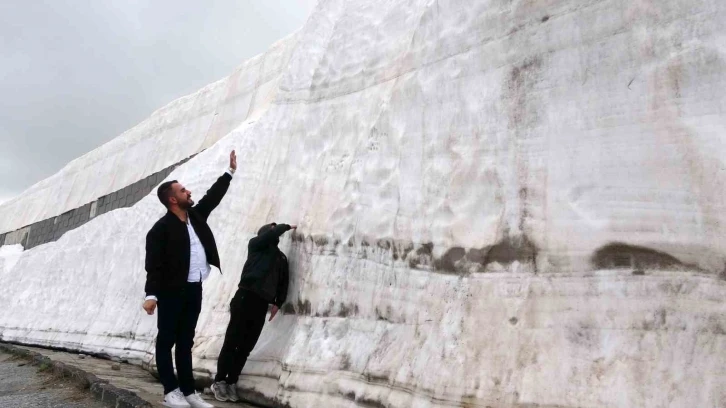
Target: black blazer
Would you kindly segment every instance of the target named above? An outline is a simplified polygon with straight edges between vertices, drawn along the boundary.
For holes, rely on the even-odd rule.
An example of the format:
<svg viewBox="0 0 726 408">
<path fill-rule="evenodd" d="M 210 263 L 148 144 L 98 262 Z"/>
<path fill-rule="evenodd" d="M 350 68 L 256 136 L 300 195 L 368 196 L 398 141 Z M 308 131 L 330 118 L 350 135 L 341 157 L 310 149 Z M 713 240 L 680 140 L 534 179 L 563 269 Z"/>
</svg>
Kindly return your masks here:
<svg viewBox="0 0 726 408">
<path fill-rule="evenodd" d="M 163 217 L 156 222 L 146 236 L 146 249 L 145 268 L 147 272 L 145 291 L 147 296 L 152 295 L 157 296 L 161 292 L 176 292 L 183 288 L 188 278 L 190 262 L 190 239 L 186 224 L 169 210 Z M 190 222 L 204 248 L 208 263 L 215 266 L 221 270 L 219 255 L 214 237 L 207 223 L 208 216 L 219 204 L 226 193 L 232 178 L 229 174 L 225 173 L 212 185 L 203 198 L 199 200 L 198 204 L 187 211 Z"/>
</svg>

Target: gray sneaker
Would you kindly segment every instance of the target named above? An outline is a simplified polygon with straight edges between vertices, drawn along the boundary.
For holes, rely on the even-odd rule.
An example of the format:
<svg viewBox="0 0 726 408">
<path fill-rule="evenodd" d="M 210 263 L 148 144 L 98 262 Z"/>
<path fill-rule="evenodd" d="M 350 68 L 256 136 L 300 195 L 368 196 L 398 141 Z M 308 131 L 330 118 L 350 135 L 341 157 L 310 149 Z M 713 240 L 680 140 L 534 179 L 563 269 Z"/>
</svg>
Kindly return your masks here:
<svg viewBox="0 0 726 408">
<path fill-rule="evenodd" d="M 211 389 L 214 395 L 215 399 L 222 402 L 229 401 L 230 399 L 228 395 L 228 385 L 223 381 L 218 381 L 220 382 L 215 382 L 211 385 Z"/>
<path fill-rule="evenodd" d="M 237 392 L 237 388 L 236 384 L 227 384 L 227 394 L 228 400 L 232 402 L 236 402 L 240 401 L 240 399 Z"/>
</svg>

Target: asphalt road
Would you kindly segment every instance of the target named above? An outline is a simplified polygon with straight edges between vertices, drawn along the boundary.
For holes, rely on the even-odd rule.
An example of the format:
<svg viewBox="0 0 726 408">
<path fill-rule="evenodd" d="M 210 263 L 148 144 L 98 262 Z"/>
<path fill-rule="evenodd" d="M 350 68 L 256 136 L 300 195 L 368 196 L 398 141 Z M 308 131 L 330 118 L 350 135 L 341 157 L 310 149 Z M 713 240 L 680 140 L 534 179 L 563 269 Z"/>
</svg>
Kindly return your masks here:
<svg viewBox="0 0 726 408">
<path fill-rule="evenodd" d="M 0 408 L 103 408 L 103 404 L 92 397 L 90 393 L 42 371 L 38 366 L 31 365 L 27 360 L 11 355 L 0 352 Z"/>
</svg>

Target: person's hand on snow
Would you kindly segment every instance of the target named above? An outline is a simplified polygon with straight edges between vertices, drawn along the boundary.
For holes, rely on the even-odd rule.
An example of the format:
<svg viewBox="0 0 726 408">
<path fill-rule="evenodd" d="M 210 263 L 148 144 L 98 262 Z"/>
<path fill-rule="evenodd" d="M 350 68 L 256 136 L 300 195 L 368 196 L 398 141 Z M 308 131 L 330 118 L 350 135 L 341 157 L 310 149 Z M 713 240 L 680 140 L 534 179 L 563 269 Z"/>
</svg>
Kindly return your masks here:
<svg viewBox="0 0 726 408">
<path fill-rule="evenodd" d="M 272 306 L 270 317 L 268 321 L 271 321 L 275 316 L 279 310 L 278 306 L 277 305 L 273 305 L 273 308 Z"/>
</svg>

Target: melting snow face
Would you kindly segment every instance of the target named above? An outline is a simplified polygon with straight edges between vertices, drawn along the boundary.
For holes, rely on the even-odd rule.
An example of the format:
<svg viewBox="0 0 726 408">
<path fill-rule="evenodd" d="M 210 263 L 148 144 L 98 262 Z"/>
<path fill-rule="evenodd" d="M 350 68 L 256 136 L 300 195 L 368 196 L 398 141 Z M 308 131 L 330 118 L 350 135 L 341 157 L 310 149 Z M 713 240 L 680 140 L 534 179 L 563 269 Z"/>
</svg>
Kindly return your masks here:
<svg viewBox="0 0 726 408">
<path fill-rule="evenodd" d="M 274 321 L 267 324 L 239 384 L 250 396 L 296 407 L 394 406 L 399 407 L 490 406 L 725 406 L 726 400 L 726 282 L 723 273 L 726 262 L 726 178 L 724 171 L 726 120 L 726 2 L 713 0 L 500 2 L 494 1 L 329 1 L 322 0 L 304 28 L 226 78 L 155 113 L 134 136 L 122 135 L 114 151 L 100 149 L 73 162 L 74 178 L 58 173 L 50 187 L 70 192 L 67 203 L 95 199 L 108 183 L 132 181 L 202 150 L 167 178 L 180 180 L 198 197 L 223 172 L 230 149 L 238 151 L 238 170 L 226 197 L 210 218 L 225 274 L 214 273 L 206 283 L 194 350 L 196 374 L 207 378 L 214 369 L 228 319 L 228 307 L 246 257 L 246 243 L 260 226 L 271 221 L 297 223 L 300 229 L 279 244 L 290 260 L 292 277 L 288 304 Z M 2 339 L 107 353 L 152 362 L 156 320 L 142 312 L 144 234 L 165 211 L 152 193 L 134 206 L 105 213 L 53 242 L 24 251 L 13 268 L 1 267 L 0 332 Z M 19 228 L 52 213 L 42 193 L 32 190 L 0 208 L 4 224 Z"/>
</svg>

